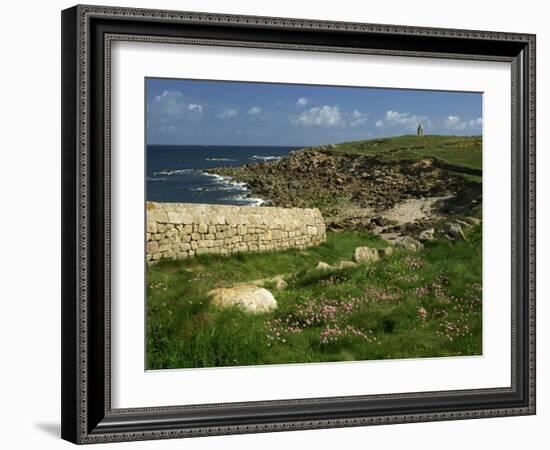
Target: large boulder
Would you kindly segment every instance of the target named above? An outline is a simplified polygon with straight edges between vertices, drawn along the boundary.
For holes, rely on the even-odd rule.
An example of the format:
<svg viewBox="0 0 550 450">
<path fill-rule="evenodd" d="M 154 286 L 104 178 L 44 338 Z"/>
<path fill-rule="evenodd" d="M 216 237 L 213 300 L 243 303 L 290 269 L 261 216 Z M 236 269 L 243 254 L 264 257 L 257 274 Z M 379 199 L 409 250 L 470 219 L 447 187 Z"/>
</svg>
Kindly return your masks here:
<svg viewBox="0 0 550 450">
<path fill-rule="evenodd" d="M 354 257 L 354 261 L 358 263 L 363 263 L 373 261 L 377 261 L 379 258 L 378 250 L 370 247 L 363 246 L 355 248 Z"/>
<path fill-rule="evenodd" d="M 423 248 L 423 244 L 417 240 L 409 236 L 404 236 L 397 238 L 394 242 L 396 247 L 398 247 L 411 251 L 417 251 Z"/>
<path fill-rule="evenodd" d="M 216 288 L 207 294 L 212 297 L 212 304 L 221 308 L 238 307 L 247 312 L 255 314 L 268 312 L 277 308 L 277 302 L 270 291 L 264 288 L 252 285 L 241 285 L 227 288 Z"/>
</svg>

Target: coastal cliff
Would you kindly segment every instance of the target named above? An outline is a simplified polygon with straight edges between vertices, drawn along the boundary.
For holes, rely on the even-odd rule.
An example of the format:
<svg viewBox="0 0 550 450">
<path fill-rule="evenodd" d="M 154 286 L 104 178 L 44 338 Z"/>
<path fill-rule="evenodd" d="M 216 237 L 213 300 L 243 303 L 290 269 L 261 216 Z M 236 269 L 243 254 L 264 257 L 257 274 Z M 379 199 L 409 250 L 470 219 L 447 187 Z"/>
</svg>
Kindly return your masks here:
<svg viewBox="0 0 550 450">
<path fill-rule="evenodd" d="M 248 164 L 238 167 L 218 167 L 207 172 L 231 177 L 236 181 L 246 183 L 253 195 L 267 200 L 268 204 L 282 207 L 319 208 L 328 224 L 346 223 L 352 220 L 370 219 L 408 199 L 443 198 L 438 204 L 438 209 L 446 213 L 457 212 L 464 214 L 474 214 L 481 204 L 481 141 L 480 137 L 405 136 L 397 138 L 380 139 L 306 148 L 294 151 L 279 160 Z"/>
</svg>

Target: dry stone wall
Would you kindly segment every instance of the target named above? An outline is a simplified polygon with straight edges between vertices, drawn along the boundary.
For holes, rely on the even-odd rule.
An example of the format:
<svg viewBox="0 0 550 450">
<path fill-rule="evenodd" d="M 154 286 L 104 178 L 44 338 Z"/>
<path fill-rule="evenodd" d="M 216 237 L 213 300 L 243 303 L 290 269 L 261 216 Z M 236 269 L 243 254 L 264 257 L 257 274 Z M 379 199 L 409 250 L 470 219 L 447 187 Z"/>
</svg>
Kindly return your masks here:
<svg viewBox="0 0 550 450">
<path fill-rule="evenodd" d="M 275 250 L 291 248 L 304 248 L 322 243 L 326 238 L 325 224 L 319 209 L 233 206 L 175 203 L 163 203 L 147 202 L 146 256 L 149 263 L 165 258 L 178 259 L 206 253 L 221 254 Z"/>
</svg>

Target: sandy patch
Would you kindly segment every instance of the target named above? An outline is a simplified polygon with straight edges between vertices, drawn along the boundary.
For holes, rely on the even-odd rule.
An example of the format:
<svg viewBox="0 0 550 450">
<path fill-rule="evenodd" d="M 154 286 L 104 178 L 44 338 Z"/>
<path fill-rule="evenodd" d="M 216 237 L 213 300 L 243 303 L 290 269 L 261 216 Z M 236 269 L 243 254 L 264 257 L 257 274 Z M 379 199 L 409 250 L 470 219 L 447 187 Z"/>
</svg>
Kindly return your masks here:
<svg viewBox="0 0 550 450">
<path fill-rule="evenodd" d="M 419 199 L 408 199 L 396 205 L 382 214 L 382 217 L 390 221 L 394 221 L 399 225 L 401 225 L 414 222 L 421 219 L 435 217 L 436 215 L 434 211 L 434 205 L 437 201 L 446 199 L 450 197 L 429 197 L 431 198 Z"/>
</svg>

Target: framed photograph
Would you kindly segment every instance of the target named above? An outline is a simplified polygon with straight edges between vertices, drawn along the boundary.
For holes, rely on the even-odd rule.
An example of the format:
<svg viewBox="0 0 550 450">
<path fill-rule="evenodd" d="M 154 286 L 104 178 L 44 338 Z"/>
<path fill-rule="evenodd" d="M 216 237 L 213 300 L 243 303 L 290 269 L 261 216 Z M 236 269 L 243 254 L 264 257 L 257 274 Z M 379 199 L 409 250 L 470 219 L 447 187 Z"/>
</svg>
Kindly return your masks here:
<svg viewBox="0 0 550 450">
<path fill-rule="evenodd" d="M 62 260 L 62 437 L 76 444 L 535 414 L 535 35 L 91 6 L 76 6 L 62 12 Z"/>
</svg>

